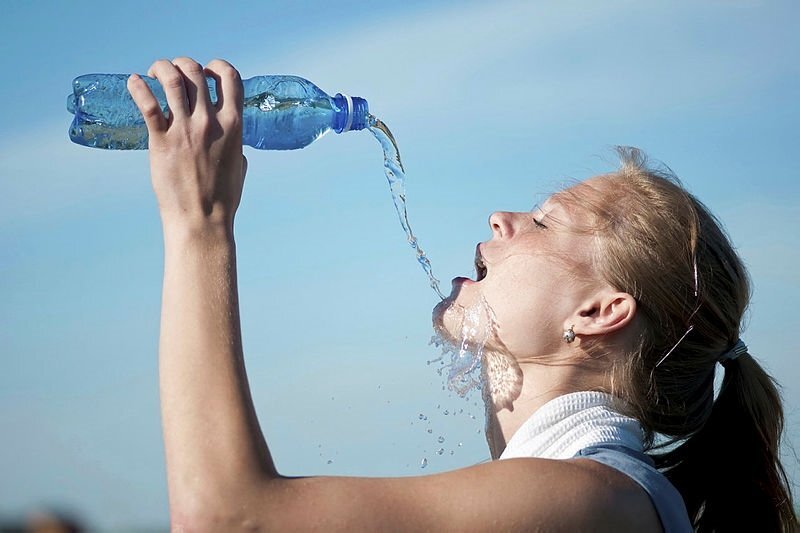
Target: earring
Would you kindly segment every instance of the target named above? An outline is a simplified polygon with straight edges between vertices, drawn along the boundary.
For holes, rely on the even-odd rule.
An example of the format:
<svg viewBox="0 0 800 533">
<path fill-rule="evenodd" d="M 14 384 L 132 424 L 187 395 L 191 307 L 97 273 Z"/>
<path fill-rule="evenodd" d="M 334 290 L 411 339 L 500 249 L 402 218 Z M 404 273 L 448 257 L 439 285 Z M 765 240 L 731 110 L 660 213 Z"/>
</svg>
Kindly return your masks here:
<svg viewBox="0 0 800 533">
<path fill-rule="evenodd" d="M 570 325 L 569 329 L 565 330 L 562 336 L 563 340 L 567 343 L 572 343 L 575 339 L 576 335 L 573 329 L 575 325 Z"/>
</svg>

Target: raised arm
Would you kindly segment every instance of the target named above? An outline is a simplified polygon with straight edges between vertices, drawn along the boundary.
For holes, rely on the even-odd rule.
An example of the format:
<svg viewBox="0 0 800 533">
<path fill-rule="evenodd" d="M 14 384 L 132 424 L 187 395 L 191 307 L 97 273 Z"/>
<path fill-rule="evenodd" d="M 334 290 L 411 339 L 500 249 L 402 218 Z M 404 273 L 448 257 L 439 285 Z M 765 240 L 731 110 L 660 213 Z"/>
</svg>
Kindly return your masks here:
<svg viewBox="0 0 800 533">
<path fill-rule="evenodd" d="M 171 520 L 173 529 L 220 531 L 253 530 L 437 530 L 584 529 L 620 531 L 632 526 L 643 531 L 654 517 L 646 495 L 627 478 L 589 460 L 559 461 L 528 459 L 500 461 L 440 475 L 393 479 L 337 478 L 284 478 L 277 473 L 257 421 L 244 368 L 239 318 L 233 221 L 241 194 L 247 165 L 242 153 L 242 87 L 239 75 L 227 62 L 215 60 L 205 70 L 188 58 L 156 62 L 149 71 L 164 87 L 171 114 L 167 120 L 145 83 L 135 75 L 129 79 L 128 88 L 144 116 L 148 129 L 152 180 L 163 223 L 165 260 L 160 345 L 160 388 Z M 204 76 L 216 77 L 218 103 L 210 103 Z"/>
<path fill-rule="evenodd" d="M 173 61 L 156 61 L 147 74 L 156 77 L 164 88 L 170 110 L 169 120 L 163 116 L 157 101 L 139 76 L 132 75 L 128 87 L 148 126 L 152 184 L 157 197 L 163 225 L 165 259 L 159 355 L 160 391 L 170 504 L 173 522 L 182 523 L 184 514 L 197 515 L 205 501 L 238 496 L 238 490 L 263 477 L 276 474 L 256 418 L 245 373 L 240 330 L 233 220 L 241 195 L 247 165 L 242 153 L 242 86 L 238 73 L 227 62 L 213 61 L 205 71 L 195 62 L 182 57 Z M 217 78 L 218 103 L 211 104 L 204 76 Z"/>
</svg>

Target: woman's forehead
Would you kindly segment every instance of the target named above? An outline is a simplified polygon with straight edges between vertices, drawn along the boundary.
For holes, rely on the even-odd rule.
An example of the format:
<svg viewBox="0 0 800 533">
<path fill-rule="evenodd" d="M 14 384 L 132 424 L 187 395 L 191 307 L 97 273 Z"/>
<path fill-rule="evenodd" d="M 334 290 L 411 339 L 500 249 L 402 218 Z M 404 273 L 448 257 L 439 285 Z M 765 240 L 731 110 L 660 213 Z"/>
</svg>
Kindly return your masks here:
<svg viewBox="0 0 800 533">
<path fill-rule="evenodd" d="M 574 209 L 582 204 L 596 205 L 601 204 L 607 200 L 609 189 L 613 184 L 607 175 L 599 175 L 582 181 L 551 195 L 548 201 L 553 201 L 562 208 L 569 209 Z"/>
</svg>

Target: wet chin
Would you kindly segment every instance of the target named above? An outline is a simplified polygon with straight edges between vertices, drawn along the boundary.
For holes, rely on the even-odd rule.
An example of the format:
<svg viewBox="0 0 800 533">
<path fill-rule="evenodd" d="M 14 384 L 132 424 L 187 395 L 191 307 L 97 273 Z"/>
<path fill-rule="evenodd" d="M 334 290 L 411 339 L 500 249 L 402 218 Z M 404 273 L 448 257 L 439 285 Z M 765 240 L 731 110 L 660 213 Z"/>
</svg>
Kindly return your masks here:
<svg viewBox="0 0 800 533">
<path fill-rule="evenodd" d="M 453 343 L 459 342 L 460 332 L 460 327 L 463 322 L 463 307 L 454 304 L 453 297 L 451 296 L 435 305 L 432 314 L 433 327 L 436 333 L 444 340 Z"/>
</svg>

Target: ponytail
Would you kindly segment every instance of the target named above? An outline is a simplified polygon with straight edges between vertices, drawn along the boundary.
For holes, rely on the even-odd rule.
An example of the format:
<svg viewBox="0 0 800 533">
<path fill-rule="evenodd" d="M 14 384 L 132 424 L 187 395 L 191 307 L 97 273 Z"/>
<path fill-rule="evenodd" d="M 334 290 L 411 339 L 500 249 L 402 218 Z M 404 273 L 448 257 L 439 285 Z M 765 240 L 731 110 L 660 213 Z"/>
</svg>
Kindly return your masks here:
<svg viewBox="0 0 800 533">
<path fill-rule="evenodd" d="M 717 398 L 706 423 L 678 447 L 654 457 L 657 465 L 681 493 L 696 532 L 752 531 L 775 531 L 794 532 L 799 525 L 793 509 L 791 489 L 779 455 L 784 419 L 780 396 L 774 381 L 748 353 L 724 363 L 725 375 Z"/>
</svg>

